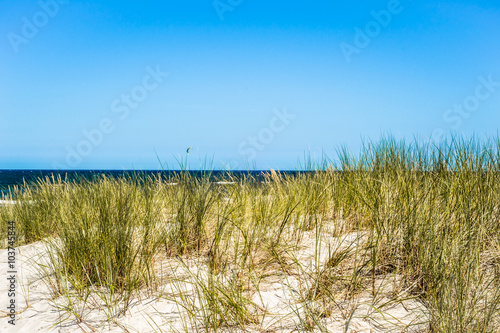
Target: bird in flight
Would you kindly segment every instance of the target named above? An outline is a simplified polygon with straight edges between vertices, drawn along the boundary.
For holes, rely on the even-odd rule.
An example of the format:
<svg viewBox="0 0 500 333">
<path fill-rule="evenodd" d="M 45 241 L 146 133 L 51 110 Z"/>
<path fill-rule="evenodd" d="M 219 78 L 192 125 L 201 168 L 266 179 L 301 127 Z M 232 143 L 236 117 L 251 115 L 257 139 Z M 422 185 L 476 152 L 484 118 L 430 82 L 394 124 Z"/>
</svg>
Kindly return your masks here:
<svg viewBox="0 0 500 333">
<path fill-rule="evenodd" d="M 186 152 L 189 156 L 189 151 L 193 148 L 191 147 L 189 147 L 186 151 Z"/>
</svg>

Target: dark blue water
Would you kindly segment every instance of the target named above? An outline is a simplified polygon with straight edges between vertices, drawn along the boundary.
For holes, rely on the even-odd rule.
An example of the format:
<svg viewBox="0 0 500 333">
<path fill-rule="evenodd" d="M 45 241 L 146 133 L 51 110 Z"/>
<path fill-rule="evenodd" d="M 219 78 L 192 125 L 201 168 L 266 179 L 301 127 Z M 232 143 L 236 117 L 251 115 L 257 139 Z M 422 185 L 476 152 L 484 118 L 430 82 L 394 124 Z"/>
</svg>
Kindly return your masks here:
<svg viewBox="0 0 500 333">
<path fill-rule="evenodd" d="M 45 177 L 61 177 L 61 179 L 71 182 L 82 180 L 82 179 L 91 180 L 101 177 L 104 175 L 110 178 L 160 176 L 168 180 L 181 172 L 177 171 L 142 170 L 138 171 L 134 170 L 0 170 L 0 192 L 6 194 L 9 189 L 16 185 L 20 186 L 24 185 L 31 186 L 35 185 L 37 181 L 45 179 Z M 189 171 L 194 177 L 208 176 L 213 181 L 218 181 L 224 178 L 227 180 L 228 171 L 214 170 L 216 171 Z M 238 179 L 248 178 L 258 181 L 262 180 L 266 171 L 231 171 L 231 177 Z M 286 171 L 283 173 L 293 174 L 297 173 L 297 171 Z"/>
</svg>

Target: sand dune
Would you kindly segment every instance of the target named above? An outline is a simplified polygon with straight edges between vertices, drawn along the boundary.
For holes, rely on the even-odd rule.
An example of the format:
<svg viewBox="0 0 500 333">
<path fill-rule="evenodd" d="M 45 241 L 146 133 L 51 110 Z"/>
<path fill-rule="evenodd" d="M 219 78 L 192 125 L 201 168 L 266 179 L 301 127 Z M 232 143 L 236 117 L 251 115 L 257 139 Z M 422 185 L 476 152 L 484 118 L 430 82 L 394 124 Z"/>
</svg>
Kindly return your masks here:
<svg viewBox="0 0 500 333">
<path fill-rule="evenodd" d="M 50 273 L 42 268 L 48 263 L 48 251 L 43 241 L 17 248 L 18 284 L 16 288 L 18 313 L 16 317 L 15 326 L 9 324 L 9 318 L 5 316 L 5 306 L 2 307 L 2 317 L 0 321 L 0 332 L 135 332 L 196 331 L 185 310 L 174 298 L 181 291 L 188 294 L 194 290 L 190 283 L 165 283 L 156 292 L 137 295 L 132 301 L 124 314 L 117 308 L 114 313 L 106 313 L 102 300 L 94 295 L 90 295 L 86 307 L 81 309 L 80 314 L 84 319 L 81 323 L 63 309 L 69 300 L 61 296 L 54 298 L 48 284 Z M 396 301 L 404 298 L 405 290 L 397 290 L 399 276 L 387 276 L 376 281 L 379 292 L 375 297 L 368 291 L 362 292 L 352 299 L 340 299 L 328 318 L 323 321 L 324 326 L 332 332 L 345 332 L 347 326 L 347 332 L 381 332 L 418 331 L 422 326 L 417 324 L 426 321 L 426 310 L 420 301 L 411 298 L 404 301 Z M 265 315 L 258 325 L 250 324 L 247 330 L 252 332 L 267 331 L 298 331 L 302 324 L 300 318 L 304 316 L 305 307 L 301 302 L 299 290 L 304 287 L 296 276 L 285 276 L 271 278 L 260 285 L 260 292 L 254 294 L 252 299 L 256 307 L 264 311 Z M 190 260 L 187 268 L 174 259 L 165 259 L 162 265 L 179 276 L 188 276 L 186 269 L 203 275 L 204 265 L 196 260 Z M 306 236 L 302 249 L 297 255 L 305 266 L 315 266 L 315 244 L 312 234 L 309 240 Z M 7 273 L 7 250 L 0 250 L 0 276 L 5 277 Z M 331 237 L 330 241 L 344 246 L 360 238 L 353 234 L 341 239 Z M 0 292 L 0 304 L 8 304 L 7 290 L 4 283 Z M 319 262 L 325 259 L 323 252 Z"/>
</svg>

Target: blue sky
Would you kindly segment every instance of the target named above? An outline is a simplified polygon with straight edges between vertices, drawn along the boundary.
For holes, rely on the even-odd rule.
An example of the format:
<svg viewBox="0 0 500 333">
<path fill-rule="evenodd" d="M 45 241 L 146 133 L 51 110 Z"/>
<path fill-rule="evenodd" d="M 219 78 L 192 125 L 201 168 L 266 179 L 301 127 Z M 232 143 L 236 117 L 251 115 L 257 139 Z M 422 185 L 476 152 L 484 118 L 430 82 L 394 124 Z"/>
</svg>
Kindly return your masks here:
<svg viewBox="0 0 500 333">
<path fill-rule="evenodd" d="M 410 140 L 415 136 L 436 141 L 453 132 L 468 135 L 496 135 L 500 118 L 500 5 L 495 1 L 441 1 L 437 2 L 397 1 L 311 1 L 305 2 L 245 0 L 169 1 L 76 1 L 46 0 L 36 1 L 0 1 L 0 168 L 49 169 L 159 169 L 158 157 L 171 168 L 176 168 L 176 158 L 186 159 L 194 169 L 208 156 L 215 168 L 295 169 L 306 152 L 319 159 L 323 151 L 332 157 L 338 145 L 345 144 L 356 152 L 364 138 L 375 140 L 385 133 Z"/>
</svg>

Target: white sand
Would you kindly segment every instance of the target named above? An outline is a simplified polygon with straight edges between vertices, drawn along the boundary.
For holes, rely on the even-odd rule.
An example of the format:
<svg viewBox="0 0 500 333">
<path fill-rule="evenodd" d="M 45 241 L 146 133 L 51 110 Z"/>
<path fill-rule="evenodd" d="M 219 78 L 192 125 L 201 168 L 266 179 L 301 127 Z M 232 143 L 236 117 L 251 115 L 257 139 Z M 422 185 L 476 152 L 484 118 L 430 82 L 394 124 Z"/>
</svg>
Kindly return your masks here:
<svg viewBox="0 0 500 333">
<path fill-rule="evenodd" d="M 186 312 L 174 302 L 166 297 L 147 295 L 133 300 L 125 315 L 115 314 L 113 323 L 108 323 L 105 311 L 83 309 L 81 313 L 86 323 L 77 323 L 74 316 L 69 316 L 63 311 L 59 311 L 57 307 L 67 303 L 63 296 L 53 299 L 39 266 L 47 262 L 47 254 L 45 246 L 42 241 L 17 248 L 18 279 L 19 283 L 16 288 L 18 312 L 15 326 L 10 325 L 5 313 L 8 302 L 6 277 L 8 269 L 7 262 L 7 250 L 0 250 L 0 277 L 2 281 L 0 293 L 1 316 L 0 321 L 0 332 L 157 332 L 177 330 L 182 331 L 195 331 L 186 320 Z M 394 299 L 403 299 L 406 295 L 404 290 L 397 290 L 399 278 L 395 276 L 388 276 L 377 281 L 378 293 L 376 297 L 372 296 L 370 291 L 363 291 L 351 300 L 339 298 L 329 318 L 323 319 L 323 324 L 332 332 L 344 332 L 348 324 L 347 332 L 407 332 L 418 331 L 419 326 L 411 326 L 417 323 L 426 321 L 426 310 L 420 301 L 414 300 L 390 303 Z M 286 276 L 264 281 L 260 286 L 260 293 L 254 294 L 253 301 L 267 313 L 261 325 L 248 327 L 248 331 L 300 331 L 301 321 L 298 317 L 304 315 L 304 304 L 300 302 L 299 295 L 300 281 L 294 276 Z M 315 270 L 314 249 L 314 240 L 312 236 L 304 241 L 304 249 L 297 255 L 305 266 Z M 165 296 L 181 289 L 187 292 L 193 289 L 190 284 L 165 284 L 162 289 Z M 357 238 L 350 235 L 339 240 L 333 237 L 324 241 L 335 246 L 346 246 Z M 171 259 L 168 265 L 179 274 L 183 268 L 178 265 L 174 268 Z M 324 262 L 327 255 L 324 250 L 317 262 Z M 190 269 L 197 271 L 193 261 Z M 101 301 L 95 300 L 96 305 Z M 62 319 L 67 319 L 59 324 Z"/>
</svg>

